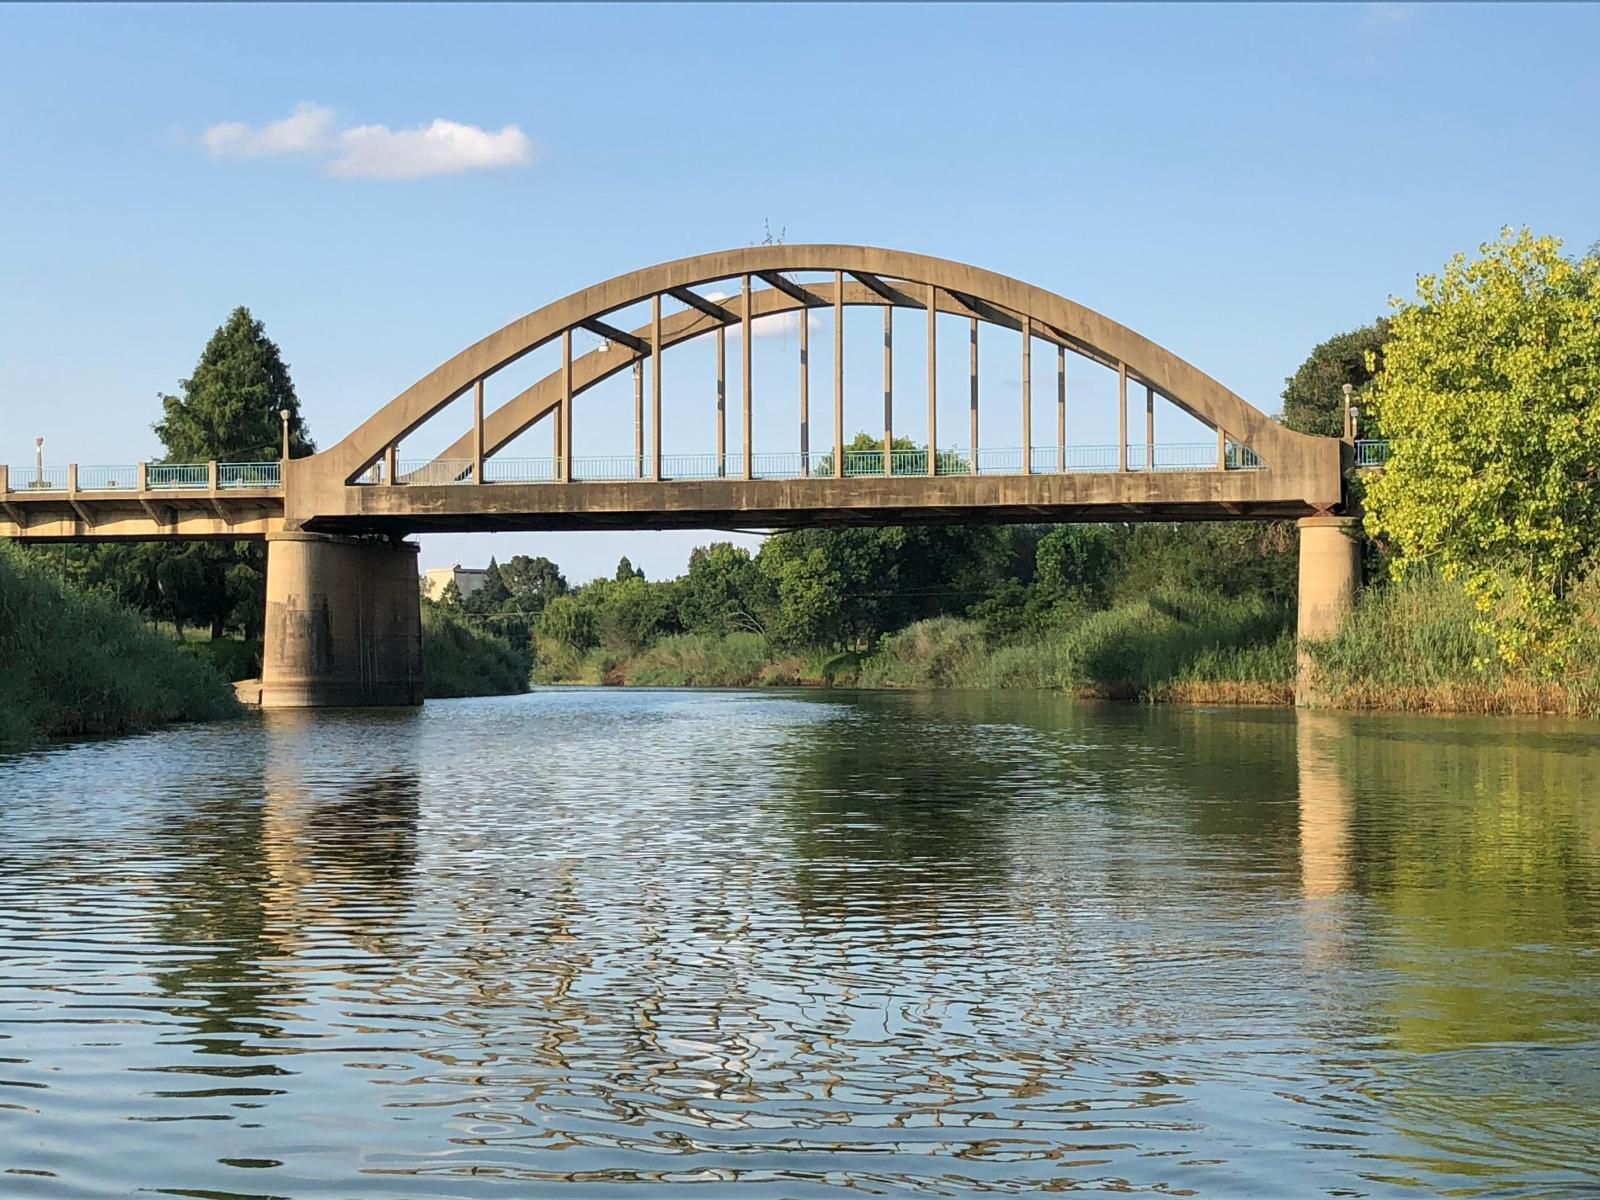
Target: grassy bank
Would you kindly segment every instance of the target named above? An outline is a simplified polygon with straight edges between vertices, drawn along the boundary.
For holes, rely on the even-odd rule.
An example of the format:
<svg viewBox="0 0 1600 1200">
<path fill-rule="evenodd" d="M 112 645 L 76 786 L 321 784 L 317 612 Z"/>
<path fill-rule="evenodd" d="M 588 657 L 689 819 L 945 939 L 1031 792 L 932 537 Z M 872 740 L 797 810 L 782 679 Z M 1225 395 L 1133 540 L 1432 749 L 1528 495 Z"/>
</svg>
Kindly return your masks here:
<svg viewBox="0 0 1600 1200">
<path fill-rule="evenodd" d="M 1093 697 L 1156 702 L 1292 705 L 1297 654 L 1290 611 L 1253 597 L 1225 598 L 1194 592 L 1170 591 L 1097 610 L 1062 607 L 1035 631 L 995 640 L 980 621 L 950 616 L 919 621 L 883 638 L 870 655 L 833 651 L 779 652 L 757 633 L 666 636 L 636 656 L 596 649 L 579 656 L 562 646 L 541 644 L 534 676 L 542 682 L 651 686 L 854 686 L 903 689 L 1049 689 Z M 1600 579 L 1590 581 L 1580 596 L 1574 665 L 1557 675 L 1534 664 L 1517 670 L 1496 659 L 1490 639 L 1473 629 L 1475 611 L 1460 588 L 1424 572 L 1402 582 L 1366 590 L 1338 638 L 1312 649 L 1327 694 L 1335 707 L 1408 711 L 1600 715 Z"/>
<path fill-rule="evenodd" d="M 1578 589 L 1572 648 L 1566 665 L 1558 669 L 1542 663 L 1511 665 L 1497 657 L 1492 640 L 1473 627 L 1477 612 L 1462 589 L 1429 572 L 1418 571 L 1387 587 L 1367 589 L 1336 637 L 1311 649 L 1323 686 L 1336 707 L 1426 712 L 1495 713 L 1543 713 L 1600 716 L 1600 575 L 1593 575 Z"/>
<path fill-rule="evenodd" d="M 178 721 L 219 719 L 239 711 L 227 681 L 207 663 L 182 651 L 170 638 L 147 629 L 137 616 L 98 596 L 75 590 L 6 545 L 0 545 L 0 746 L 17 746 L 55 737 L 131 733 Z"/>
<path fill-rule="evenodd" d="M 992 645 L 980 621 L 946 616 L 920 621 L 882 639 L 874 654 L 841 653 L 833 649 L 781 654 L 758 634 L 738 633 L 719 637 L 687 634 L 664 638 L 636 656 L 618 656 L 599 649 L 578 657 L 562 646 L 541 643 L 535 675 L 542 682 L 662 686 L 855 686 L 889 688 L 1055 688 L 1109 697 L 1266 703 L 1293 701 L 1294 647 L 1284 628 L 1285 615 L 1255 600 L 1218 600 L 1196 595 L 1167 595 L 1125 604 L 1104 611 L 1063 613 L 1044 631 Z"/>
<path fill-rule="evenodd" d="M 518 650 L 505 640 L 472 625 L 458 612 L 424 599 L 422 606 L 424 688 L 426 697 L 437 698 L 513 694 L 528 691 L 531 665 L 529 654 Z"/>
</svg>

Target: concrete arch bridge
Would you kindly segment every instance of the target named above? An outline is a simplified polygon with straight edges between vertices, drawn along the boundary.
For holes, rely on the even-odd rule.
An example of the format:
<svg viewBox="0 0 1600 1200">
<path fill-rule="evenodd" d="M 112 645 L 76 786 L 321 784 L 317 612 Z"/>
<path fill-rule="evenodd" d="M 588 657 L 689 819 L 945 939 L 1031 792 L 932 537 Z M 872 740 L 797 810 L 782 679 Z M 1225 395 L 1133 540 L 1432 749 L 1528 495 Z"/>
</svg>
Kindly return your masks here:
<svg viewBox="0 0 1600 1200">
<path fill-rule="evenodd" d="M 1301 635 L 1329 633 L 1354 592 L 1358 557 L 1344 510 L 1345 471 L 1354 465 L 1354 443 L 1292 432 L 1206 374 L 1133 330 L 1059 295 L 994 272 L 925 255 L 848 245 L 772 245 L 690 257 L 618 276 L 555 301 L 493 332 L 428 373 L 326 451 L 282 463 L 134 464 L 120 467 L 0 468 L 0 535 L 31 541 L 264 538 L 268 544 L 268 610 L 262 703 L 273 706 L 415 703 L 421 699 L 420 618 L 413 533 L 446 531 L 785 527 L 933 522 L 1053 522 L 1299 518 L 1301 533 Z M 713 443 L 693 454 L 663 453 L 664 352 L 704 338 L 715 344 Z M 783 452 L 755 451 L 756 391 L 751 325 L 778 316 L 796 323 L 798 408 Z M 883 442 L 880 450 L 850 451 L 845 440 L 845 309 L 883 311 Z M 1014 331 L 1020 386 L 1015 438 L 1000 447 L 979 444 L 979 326 Z M 926 353 L 925 450 L 895 449 L 894 315 L 914 311 Z M 600 457 L 574 455 L 573 435 L 597 386 L 626 371 L 633 375 L 633 443 Z M 1084 361 L 1115 375 L 1118 442 L 1094 446 L 1069 441 L 1069 378 Z M 416 462 L 401 458 L 402 443 L 456 400 L 471 397 L 472 421 L 439 455 Z M 495 407 L 486 405 L 487 385 L 528 355 L 558 347 L 557 366 Z M 938 341 L 953 334 L 968 344 L 969 374 L 958 396 L 939 396 Z M 1182 411 L 1215 437 L 1174 446 L 1156 442 L 1156 402 Z M 832 311 L 832 349 L 829 376 L 813 377 L 810 317 Z M 549 456 L 523 459 L 506 453 L 521 435 L 541 425 L 550 430 Z M 738 445 L 729 446 L 729 340 L 737 341 Z M 1054 421 L 1036 421 L 1036 376 L 1053 394 Z M 959 404 L 966 419 L 940 449 L 940 420 Z M 601 344 L 585 352 L 574 344 L 578 334 Z"/>
</svg>

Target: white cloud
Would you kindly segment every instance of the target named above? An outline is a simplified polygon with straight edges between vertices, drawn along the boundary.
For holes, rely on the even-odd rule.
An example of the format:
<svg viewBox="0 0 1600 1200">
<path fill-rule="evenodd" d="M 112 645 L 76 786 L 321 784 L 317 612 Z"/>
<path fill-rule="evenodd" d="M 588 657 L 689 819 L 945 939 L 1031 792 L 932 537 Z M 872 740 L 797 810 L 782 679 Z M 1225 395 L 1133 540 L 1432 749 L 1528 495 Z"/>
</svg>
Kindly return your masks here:
<svg viewBox="0 0 1600 1200">
<path fill-rule="evenodd" d="M 752 333 L 753 339 L 793 335 L 798 335 L 800 315 L 797 309 L 785 312 L 758 316 L 752 321 Z M 814 309 L 810 312 L 810 330 L 813 334 L 822 326 L 823 318 L 819 310 Z M 728 293 L 718 290 L 707 293 L 707 298 L 717 303 L 734 299 Z M 740 322 L 727 327 L 729 336 L 736 338 L 742 336 Z"/>
<path fill-rule="evenodd" d="M 332 108 L 304 102 L 289 116 L 257 128 L 238 121 L 211 125 L 201 136 L 201 142 L 213 159 L 246 158 L 298 154 L 328 156 L 326 171 L 334 176 L 404 179 L 526 164 L 535 157 L 536 145 L 517 125 L 506 125 L 495 133 L 473 125 L 437 118 L 427 125 L 397 130 L 381 124 L 367 124 L 336 131 Z"/>
<path fill-rule="evenodd" d="M 248 157 L 315 152 L 329 146 L 333 113 L 330 108 L 302 102 L 290 116 L 257 128 L 238 122 L 219 123 L 206 129 L 201 140 L 213 158 Z"/>
<path fill-rule="evenodd" d="M 400 179 L 520 165 L 530 162 L 534 155 L 534 142 L 515 125 L 507 125 L 497 132 L 437 118 L 427 126 L 397 131 L 382 125 L 363 125 L 344 131 L 339 138 L 340 154 L 329 166 L 330 173 L 337 176 Z"/>
</svg>

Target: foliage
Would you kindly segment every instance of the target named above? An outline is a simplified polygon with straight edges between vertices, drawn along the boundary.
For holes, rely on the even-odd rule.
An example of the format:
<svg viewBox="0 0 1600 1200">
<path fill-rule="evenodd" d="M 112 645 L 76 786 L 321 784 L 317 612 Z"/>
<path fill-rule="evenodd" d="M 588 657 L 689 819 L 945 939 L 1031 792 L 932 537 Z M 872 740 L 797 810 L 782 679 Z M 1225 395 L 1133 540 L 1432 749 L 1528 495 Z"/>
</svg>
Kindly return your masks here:
<svg viewBox="0 0 1600 1200">
<path fill-rule="evenodd" d="M 0 661 L 8 665 L 0 675 L 0 745 L 18 746 L 46 738 L 129 733 L 176 721 L 216 719 L 239 711 L 228 683 L 207 662 L 181 652 L 169 637 L 150 631 L 106 594 L 93 594 L 63 582 L 59 574 L 9 546 L 0 543 Z"/>
<path fill-rule="evenodd" d="M 288 410 L 291 453 L 295 458 L 314 451 L 290 377 L 278 346 L 266 336 L 263 324 L 242 305 L 214 332 L 190 376 L 181 381 L 181 395 L 162 395 L 164 415 L 154 427 L 172 462 L 251 462 L 276 461 L 281 455 L 282 431 L 280 410 Z"/>
<path fill-rule="evenodd" d="M 1434 565 L 1420 565 L 1389 585 L 1367 587 L 1335 637 L 1310 645 L 1323 690 L 1341 706 L 1460 711 L 1551 711 L 1591 715 L 1600 714 L 1600 571 L 1590 575 L 1572 589 L 1570 625 L 1564 632 L 1571 646 L 1570 664 L 1559 679 L 1551 679 L 1538 663 L 1512 664 L 1496 653 L 1494 636 L 1482 626 L 1477 606 L 1460 581 L 1448 581 Z"/>
<path fill-rule="evenodd" d="M 501 638 L 474 624 L 466 615 L 448 606 L 422 599 L 424 689 L 426 697 L 435 698 L 520 693 L 527 690 L 531 668 L 531 658 Z"/>
<path fill-rule="evenodd" d="M 678 618 L 682 628 L 691 633 L 716 635 L 743 632 L 766 633 L 766 615 L 773 608 L 776 598 L 769 580 L 758 567 L 749 551 L 728 543 L 716 543 L 708 547 L 697 547 L 689 557 L 687 573 L 680 582 L 678 593 Z"/>
<path fill-rule="evenodd" d="M 1354 401 L 1363 409 L 1359 431 L 1362 437 L 1380 437 L 1382 432 L 1367 410 L 1366 396 L 1377 373 L 1382 369 L 1384 350 L 1390 332 L 1388 318 L 1379 318 L 1374 323 L 1336 336 L 1316 346 L 1290 379 L 1285 380 L 1281 421 L 1286 427 L 1303 433 L 1333 437 L 1344 436 L 1344 384 L 1352 385 Z"/>
<path fill-rule="evenodd" d="M 1423 562 L 1435 564 L 1445 579 L 1460 579 L 1477 607 L 1478 629 L 1492 636 L 1499 657 L 1511 666 L 1541 662 L 1557 672 L 1570 657 L 1571 591 L 1600 547 L 1600 257 L 1575 262 L 1561 255 L 1559 241 L 1506 230 L 1472 262 L 1458 254 L 1440 274 L 1420 277 L 1416 302 L 1398 306 L 1372 401 L 1393 448 L 1387 468 L 1367 489 L 1367 530 L 1392 542 L 1399 553 L 1397 574 Z"/>
</svg>

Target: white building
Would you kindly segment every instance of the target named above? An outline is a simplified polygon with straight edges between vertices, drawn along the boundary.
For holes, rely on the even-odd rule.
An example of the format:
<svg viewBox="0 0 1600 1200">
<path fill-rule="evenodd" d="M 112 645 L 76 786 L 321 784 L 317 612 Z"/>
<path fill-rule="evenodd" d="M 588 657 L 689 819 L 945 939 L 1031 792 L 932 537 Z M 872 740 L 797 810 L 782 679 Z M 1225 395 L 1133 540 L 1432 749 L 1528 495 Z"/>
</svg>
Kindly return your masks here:
<svg viewBox="0 0 1600 1200">
<path fill-rule="evenodd" d="M 452 567 L 428 569 L 423 575 L 423 593 L 428 599 L 436 601 L 441 600 L 445 589 L 450 582 L 455 582 L 462 601 L 484 585 L 487 568 L 464 568 L 458 563 Z"/>
</svg>

